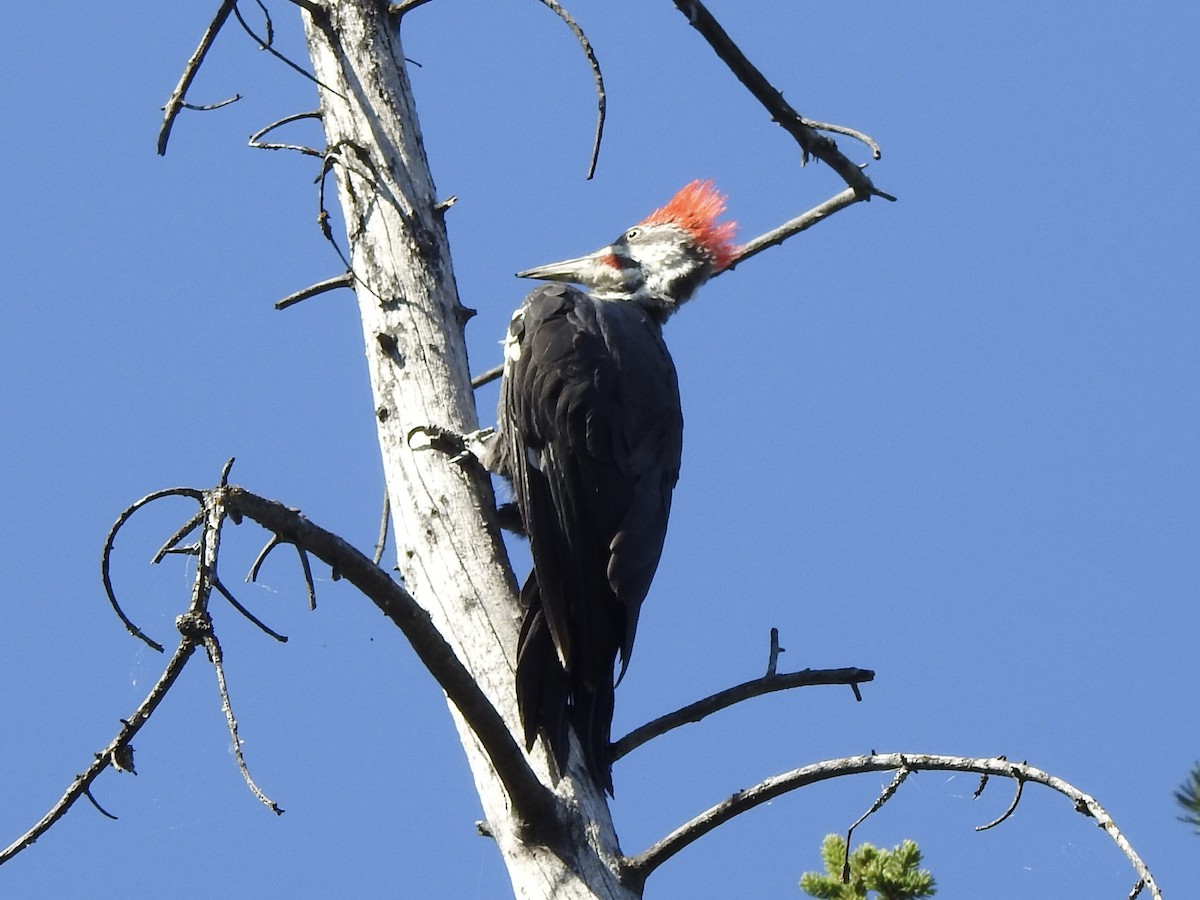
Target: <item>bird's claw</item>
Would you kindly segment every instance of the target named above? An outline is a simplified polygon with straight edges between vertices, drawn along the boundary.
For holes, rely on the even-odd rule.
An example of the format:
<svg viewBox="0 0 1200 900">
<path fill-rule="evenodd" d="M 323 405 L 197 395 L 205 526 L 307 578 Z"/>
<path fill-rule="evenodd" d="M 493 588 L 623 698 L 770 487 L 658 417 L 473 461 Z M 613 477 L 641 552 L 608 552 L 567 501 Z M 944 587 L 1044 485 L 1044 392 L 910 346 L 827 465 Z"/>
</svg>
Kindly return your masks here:
<svg viewBox="0 0 1200 900">
<path fill-rule="evenodd" d="M 409 430 L 406 439 L 409 447 L 415 451 L 430 450 L 438 450 L 449 455 L 452 463 L 461 464 L 470 459 L 484 465 L 489 444 L 495 435 L 495 428 L 484 428 L 466 434 L 462 434 L 434 425 L 419 425 Z M 425 441 L 422 445 L 414 442 L 418 435 L 424 435 Z"/>
</svg>

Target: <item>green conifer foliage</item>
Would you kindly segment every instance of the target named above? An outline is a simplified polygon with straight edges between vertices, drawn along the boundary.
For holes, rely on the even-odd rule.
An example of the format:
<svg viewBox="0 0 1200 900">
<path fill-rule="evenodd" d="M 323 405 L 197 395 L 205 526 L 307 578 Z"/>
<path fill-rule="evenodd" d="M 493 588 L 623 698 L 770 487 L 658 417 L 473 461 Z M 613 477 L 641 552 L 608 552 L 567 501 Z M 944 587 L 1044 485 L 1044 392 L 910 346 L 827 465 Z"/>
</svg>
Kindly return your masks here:
<svg viewBox="0 0 1200 900">
<path fill-rule="evenodd" d="M 1175 799 L 1185 811 L 1182 820 L 1194 826 L 1200 834 L 1200 762 L 1191 771 L 1189 779 L 1175 792 Z"/>
<path fill-rule="evenodd" d="M 800 888 L 810 896 L 824 900 L 865 900 L 869 897 L 879 900 L 921 900 L 935 895 L 935 881 L 930 872 L 919 868 L 922 858 L 917 843 L 907 840 L 890 850 L 877 848 L 870 844 L 861 844 L 850 853 L 848 880 L 843 882 L 843 865 L 846 858 L 846 843 L 839 835 L 831 834 L 822 843 L 821 853 L 826 873 L 806 872 L 800 880 Z"/>
</svg>

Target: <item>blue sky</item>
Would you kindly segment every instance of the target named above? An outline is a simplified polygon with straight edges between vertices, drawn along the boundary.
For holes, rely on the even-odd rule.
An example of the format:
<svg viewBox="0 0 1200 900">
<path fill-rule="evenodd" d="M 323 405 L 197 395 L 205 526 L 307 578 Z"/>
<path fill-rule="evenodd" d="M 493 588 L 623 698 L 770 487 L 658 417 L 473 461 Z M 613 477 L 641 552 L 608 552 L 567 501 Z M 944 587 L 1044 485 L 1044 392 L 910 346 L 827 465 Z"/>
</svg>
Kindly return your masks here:
<svg viewBox="0 0 1200 900">
<path fill-rule="evenodd" d="M 1200 318 L 1194 289 L 1200 181 L 1187 153 L 1198 144 L 1195 4 L 1068 4 L 712 3 L 713 12 L 803 115 L 869 131 L 885 150 L 871 175 L 900 202 L 859 205 L 709 285 L 668 327 L 687 414 L 685 460 L 666 551 L 618 699 L 615 733 L 763 670 L 770 626 L 781 628 L 786 667 L 859 665 L 879 673 L 857 704 L 846 689 L 811 689 L 760 700 L 660 739 L 617 765 L 614 815 L 624 848 L 634 853 L 728 793 L 798 764 L 871 750 L 1010 756 L 1070 780 L 1106 805 L 1173 897 L 1199 882 L 1200 839 L 1178 820 L 1171 794 L 1200 754 L 1194 681 L 1200 575 Z M 193 103 L 245 95 L 229 109 L 181 117 L 165 160 L 153 155 L 160 108 L 216 4 L 142 2 L 79 8 L 57 19 L 34 3 L 14 6 L 0 39 L 8 175 L 0 333 L 3 517 L 0 521 L 0 681 L 7 724 L 1 735 L 4 843 L 39 817 L 139 701 L 165 662 L 125 634 L 101 595 L 97 560 L 108 525 L 130 501 L 161 486 L 213 484 L 226 457 L 237 456 L 233 480 L 294 506 L 363 548 L 373 543 L 382 489 L 358 325 L 350 295 L 330 294 L 277 313 L 274 300 L 342 269 L 317 232 L 313 159 L 246 149 L 246 136 L 274 119 L 316 106 L 311 85 L 228 28 L 195 85 Z M 239 582 L 262 539 L 247 526 L 227 535 L 226 577 L 245 604 L 292 640 L 278 647 L 226 608 L 216 611 L 246 753 L 259 784 L 288 811 L 278 820 L 252 800 L 235 770 L 211 671 L 195 661 L 136 745 L 138 777 L 105 774 L 95 792 L 119 823 L 81 807 L 0 872 L 4 896 L 327 896 L 497 897 L 509 890 L 498 853 L 473 831 L 479 808 L 441 696 L 397 633 L 360 597 L 320 572 L 318 611 L 307 613 L 293 558 L 279 554 L 256 587 Z M 567 31 L 537 2 L 428 4 L 406 20 L 405 44 L 438 189 L 460 200 L 448 216 L 462 301 L 480 312 L 467 331 L 476 371 L 496 364 L 505 321 L 527 289 L 511 272 L 599 247 L 694 177 L 715 178 L 748 238 L 836 193 L 841 184 L 822 165 L 797 168 L 798 153 L 667 3 L 579 0 L 570 7 L 592 37 L 609 81 L 610 120 L 597 179 L 583 181 L 594 113 L 588 72 Z M 1008 806 L 1011 788 L 996 782 L 973 802 L 974 778 L 919 774 L 855 836 L 879 844 L 918 839 L 946 897 L 1123 897 L 1135 879 L 1113 844 L 1059 796 L 1030 786 L 1015 817 L 983 835 L 972 831 Z M 820 837 L 853 823 L 889 778 L 872 776 L 805 790 L 748 815 L 673 859 L 650 880 L 649 896 L 799 897 L 799 874 L 817 866 Z M 130 613 L 154 636 L 169 643 L 191 579 L 181 561 L 151 572 L 144 563 L 187 511 L 148 512 L 119 544 L 114 573 Z M 280 47 L 303 55 L 290 5 L 276 5 Z M 495 390 L 480 391 L 481 419 L 491 419 Z"/>
</svg>

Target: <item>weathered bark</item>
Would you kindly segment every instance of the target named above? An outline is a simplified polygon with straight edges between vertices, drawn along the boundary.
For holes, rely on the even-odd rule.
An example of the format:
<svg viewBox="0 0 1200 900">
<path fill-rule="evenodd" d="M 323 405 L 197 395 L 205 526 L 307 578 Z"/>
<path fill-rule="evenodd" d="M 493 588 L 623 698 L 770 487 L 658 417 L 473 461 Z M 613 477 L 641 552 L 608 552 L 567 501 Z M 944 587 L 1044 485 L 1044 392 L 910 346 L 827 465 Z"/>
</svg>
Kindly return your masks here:
<svg viewBox="0 0 1200 900">
<path fill-rule="evenodd" d="M 517 735 L 517 717 L 513 679 L 518 617 L 514 580 L 496 526 L 490 485 L 480 470 L 455 464 L 439 451 L 414 451 L 406 439 L 413 427 L 435 424 L 463 434 L 478 427 L 462 330 L 468 316 L 457 298 L 448 244 L 424 150 L 395 20 L 381 0 L 329 0 L 328 13 L 304 14 L 307 38 L 320 94 L 328 150 L 347 227 L 350 257 L 362 321 L 379 441 L 396 533 L 399 567 L 409 592 L 430 611 L 431 618 Z M 561 822 L 519 823 L 498 777 L 463 717 L 451 706 L 489 826 L 508 867 L 517 897 L 634 897 L 641 892 L 619 882 L 619 850 L 604 797 L 597 795 L 589 780 L 571 773 L 558 784 Z M 539 777 L 549 785 L 544 755 L 538 750 L 534 764 Z"/>
</svg>

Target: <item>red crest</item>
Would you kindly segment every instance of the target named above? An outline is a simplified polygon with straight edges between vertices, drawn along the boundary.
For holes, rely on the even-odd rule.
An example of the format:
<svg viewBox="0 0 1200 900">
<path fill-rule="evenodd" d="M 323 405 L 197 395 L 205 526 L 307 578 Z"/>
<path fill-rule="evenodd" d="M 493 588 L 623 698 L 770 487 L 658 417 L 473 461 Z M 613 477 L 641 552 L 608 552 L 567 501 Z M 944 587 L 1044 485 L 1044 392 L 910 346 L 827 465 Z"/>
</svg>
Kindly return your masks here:
<svg viewBox="0 0 1200 900">
<path fill-rule="evenodd" d="M 720 271 L 727 267 L 737 255 L 740 248 L 733 242 L 738 227 L 734 221 L 717 222 L 718 217 L 725 211 L 727 197 L 715 189 L 712 180 L 695 180 L 684 186 L 666 204 L 649 215 L 641 224 L 673 223 L 686 230 L 713 260 L 714 271 Z"/>
</svg>

